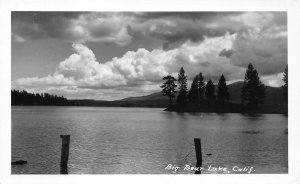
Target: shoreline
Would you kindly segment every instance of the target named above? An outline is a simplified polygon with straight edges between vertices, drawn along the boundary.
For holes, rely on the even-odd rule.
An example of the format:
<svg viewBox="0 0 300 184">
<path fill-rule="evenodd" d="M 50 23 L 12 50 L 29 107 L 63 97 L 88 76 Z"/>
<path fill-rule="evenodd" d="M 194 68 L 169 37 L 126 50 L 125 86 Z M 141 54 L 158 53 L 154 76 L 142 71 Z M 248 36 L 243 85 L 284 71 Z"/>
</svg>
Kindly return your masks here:
<svg viewBox="0 0 300 184">
<path fill-rule="evenodd" d="M 216 102 L 208 103 L 210 102 L 205 102 L 202 104 L 191 104 L 189 103 L 182 106 L 180 106 L 177 104 L 170 106 L 163 110 L 165 111 L 183 113 L 189 112 L 190 113 L 198 113 L 196 112 L 205 113 L 223 113 L 221 114 L 230 113 L 251 114 L 279 114 L 288 115 L 288 110 L 286 109 L 272 109 L 264 107 L 258 106 L 258 107 L 254 109 L 250 109 L 250 108 L 241 104 L 227 102 L 227 103 L 220 104 Z"/>
<path fill-rule="evenodd" d="M 206 113 L 225 114 L 246 114 L 250 115 L 271 114 L 279 114 L 287 116 L 289 115 L 287 113 L 271 111 L 255 111 L 257 112 L 249 111 L 218 111 L 200 110 L 191 111 L 187 110 L 182 110 L 170 109 L 170 107 L 152 106 L 105 106 L 81 105 L 11 105 L 11 107 L 35 107 L 104 107 L 123 108 L 152 108 L 150 109 L 159 108 L 164 110 L 161 110 L 167 112 L 186 113 L 192 113 L 190 114 L 199 113 Z"/>
</svg>

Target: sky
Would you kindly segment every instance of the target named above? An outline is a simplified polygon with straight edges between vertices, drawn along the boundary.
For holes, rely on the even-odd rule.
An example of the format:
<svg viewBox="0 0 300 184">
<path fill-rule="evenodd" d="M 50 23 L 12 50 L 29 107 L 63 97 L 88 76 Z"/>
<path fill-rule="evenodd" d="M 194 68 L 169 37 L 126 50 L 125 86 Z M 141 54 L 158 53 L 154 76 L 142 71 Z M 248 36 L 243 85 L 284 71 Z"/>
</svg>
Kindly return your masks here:
<svg viewBox="0 0 300 184">
<path fill-rule="evenodd" d="M 242 81 L 248 64 L 252 63 L 257 70 L 262 81 L 265 85 L 277 87 L 282 85 L 283 71 L 287 64 L 287 12 L 281 12 L 12 12 L 11 14 L 12 88 L 37 93 L 47 93 L 61 95 L 70 99 L 116 100 L 128 97 L 147 95 L 161 90 L 162 77 L 170 74 L 176 77 L 181 66 L 185 69 L 189 84 L 194 77 L 202 71 L 205 80 L 212 80 L 216 85 L 222 73 L 229 84 L 236 81 Z"/>
</svg>

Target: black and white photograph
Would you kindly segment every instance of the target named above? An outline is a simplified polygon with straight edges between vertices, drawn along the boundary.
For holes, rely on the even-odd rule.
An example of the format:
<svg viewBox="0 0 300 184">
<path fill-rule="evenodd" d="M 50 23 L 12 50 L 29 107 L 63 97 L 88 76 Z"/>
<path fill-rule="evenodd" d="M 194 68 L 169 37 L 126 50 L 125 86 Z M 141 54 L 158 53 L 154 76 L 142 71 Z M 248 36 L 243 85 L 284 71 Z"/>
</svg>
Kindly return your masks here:
<svg viewBox="0 0 300 184">
<path fill-rule="evenodd" d="M 289 22 L 291 14 L 286 10 L 275 11 L 267 9 L 264 11 L 242 10 L 236 11 L 190 10 L 134 10 L 120 9 L 107 11 L 99 7 L 97 10 L 61 9 L 54 10 L 14 8 L 9 13 L 10 35 L 6 35 L 9 40 L 10 60 L 4 60 L 10 67 L 7 95 L 10 122 L 6 122 L 7 146 L 1 146 L 8 150 L 9 158 L 8 177 L 58 176 L 71 178 L 80 175 L 134 175 L 168 175 L 201 176 L 194 181 L 201 182 L 201 177 L 210 176 L 279 176 L 286 177 L 290 174 L 296 175 L 294 161 L 294 152 L 291 143 L 297 134 L 293 132 L 296 121 L 290 101 L 300 101 L 289 93 L 296 93 L 295 83 L 288 87 L 289 70 L 295 71 L 295 65 L 289 60 L 295 60 L 287 53 L 295 51 L 296 46 L 292 47 L 288 41 L 290 30 Z M 293 182 L 300 182 L 294 177 Z"/>
<path fill-rule="evenodd" d="M 60 173 L 81 174 L 205 174 L 288 173 L 288 127 L 287 102 L 288 72 L 287 49 L 287 12 L 17 12 L 11 12 L 12 38 L 12 89 L 11 93 L 12 113 L 12 174 L 56 174 Z"/>
</svg>

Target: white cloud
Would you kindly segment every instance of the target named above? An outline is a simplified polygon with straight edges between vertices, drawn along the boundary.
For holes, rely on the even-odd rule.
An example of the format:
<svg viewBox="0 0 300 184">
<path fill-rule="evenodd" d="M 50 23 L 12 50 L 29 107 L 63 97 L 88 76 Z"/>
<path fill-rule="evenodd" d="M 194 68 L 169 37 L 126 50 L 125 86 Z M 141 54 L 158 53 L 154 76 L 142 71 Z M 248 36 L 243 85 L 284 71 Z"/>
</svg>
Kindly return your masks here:
<svg viewBox="0 0 300 184">
<path fill-rule="evenodd" d="M 283 72 L 281 73 L 276 74 L 272 75 L 266 76 L 261 77 L 262 82 L 266 85 L 268 86 L 279 87 L 283 85 L 284 83 L 282 79 L 283 79 Z"/>
<path fill-rule="evenodd" d="M 190 80 L 201 71 L 206 76 L 213 79 L 217 79 L 222 73 L 230 79 L 239 76 L 242 69 L 231 64 L 230 59 L 219 56 L 219 52 L 224 49 L 230 49 L 236 36 L 228 34 L 224 36 L 216 38 L 207 38 L 202 42 L 194 43 L 189 41 L 177 48 L 167 51 L 160 49 L 156 49 L 151 51 L 141 48 L 136 51 L 129 51 L 119 58 L 114 58 L 110 61 L 104 62 L 98 62 L 92 50 L 83 45 L 78 43 L 72 45 L 75 52 L 59 64 L 55 72 L 51 75 L 40 78 L 35 77 L 31 78 L 20 78 L 13 82 L 13 86 L 21 86 L 25 88 L 54 87 L 61 88 L 65 86 L 78 89 L 115 89 L 124 87 L 127 90 L 141 88 L 143 92 L 152 91 L 159 88 L 159 84 L 163 75 L 172 74 L 176 75 L 180 67 L 184 67 Z"/>
</svg>

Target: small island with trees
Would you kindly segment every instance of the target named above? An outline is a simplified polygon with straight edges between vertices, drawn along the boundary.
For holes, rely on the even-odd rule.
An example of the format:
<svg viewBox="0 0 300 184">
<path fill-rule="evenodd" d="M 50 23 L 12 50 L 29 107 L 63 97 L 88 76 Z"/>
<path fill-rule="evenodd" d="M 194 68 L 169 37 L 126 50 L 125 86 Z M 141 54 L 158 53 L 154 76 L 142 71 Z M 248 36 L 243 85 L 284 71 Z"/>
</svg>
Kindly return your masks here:
<svg viewBox="0 0 300 184">
<path fill-rule="evenodd" d="M 170 75 L 163 77 L 164 84 L 160 86 L 162 89 L 162 95 L 169 97 L 169 106 L 165 111 L 188 112 L 205 112 L 228 113 L 273 113 L 273 111 L 269 109 L 264 109 L 259 106 L 264 103 L 267 95 L 266 91 L 266 87 L 261 81 L 257 71 L 251 63 L 250 63 L 247 68 L 241 91 L 241 102 L 237 103 L 229 102 L 230 96 L 227 87 L 225 76 L 222 74 L 216 86 L 210 78 L 206 83 L 204 80 L 204 76 L 200 73 L 194 77 L 190 88 L 188 91 L 187 77 L 183 68 L 180 69 L 177 79 Z M 284 96 L 285 102 L 284 114 L 287 114 L 288 74 L 287 76 L 288 71 L 286 66 L 284 73 L 284 79 L 283 77 L 284 84 L 282 87 L 282 95 Z M 173 99 L 176 99 L 176 103 L 173 104 Z"/>
</svg>

